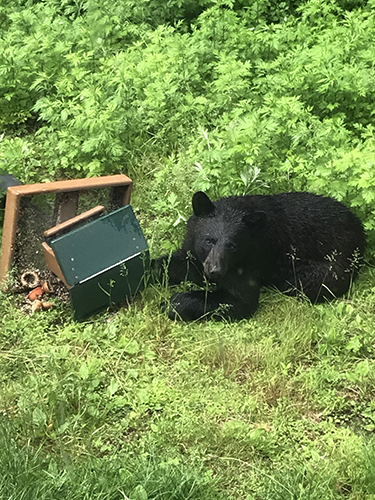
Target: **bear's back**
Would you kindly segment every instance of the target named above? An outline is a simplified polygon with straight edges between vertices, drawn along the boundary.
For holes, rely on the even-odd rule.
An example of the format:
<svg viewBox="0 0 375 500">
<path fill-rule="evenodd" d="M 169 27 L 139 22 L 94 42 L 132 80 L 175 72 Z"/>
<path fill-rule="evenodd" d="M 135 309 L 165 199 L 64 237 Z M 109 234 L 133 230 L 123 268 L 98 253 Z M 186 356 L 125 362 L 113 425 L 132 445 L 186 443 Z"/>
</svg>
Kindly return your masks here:
<svg viewBox="0 0 375 500">
<path fill-rule="evenodd" d="M 315 258 L 318 254 L 322 256 L 327 255 L 336 250 L 347 255 L 352 254 L 356 247 L 362 255 L 365 247 L 365 237 L 362 224 L 358 217 L 354 214 L 342 203 L 332 198 L 305 192 L 292 192 L 270 195 L 235 196 L 221 199 L 214 203 L 218 214 L 236 210 L 240 213 L 251 214 L 255 212 L 264 212 L 266 216 L 265 234 L 270 244 L 277 246 L 279 250 L 287 252 L 292 245 L 307 258 Z"/>
</svg>

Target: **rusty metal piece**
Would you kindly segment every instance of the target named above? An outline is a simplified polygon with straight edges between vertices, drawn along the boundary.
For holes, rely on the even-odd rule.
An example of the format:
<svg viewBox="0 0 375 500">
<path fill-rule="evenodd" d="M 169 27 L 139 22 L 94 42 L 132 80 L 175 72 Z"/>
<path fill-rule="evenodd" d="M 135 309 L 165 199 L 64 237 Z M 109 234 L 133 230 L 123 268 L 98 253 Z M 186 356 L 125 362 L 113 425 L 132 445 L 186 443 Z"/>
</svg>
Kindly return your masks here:
<svg viewBox="0 0 375 500">
<path fill-rule="evenodd" d="M 35 288 L 30 292 L 29 291 L 28 297 L 30 301 L 34 301 L 38 299 L 41 299 L 44 293 L 43 288 L 44 287 L 40 286 Z"/>
<path fill-rule="evenodd" d="M 40 280 L 38 274 L 34 271 L 26 271 L 21 275 L 20 280 L 21 285 L 26 288 L 32 289 L 38 286 Z"/>
<path fill-rule="evenodd" d="M 77 193 L 93 189 L 104 188 L 112 188 L 113 193 L 115 193 L 116 203 L 129 204 L 132 186 L 132 180 L 123 174 L 120 174 L 111 176 L 60 181 L 48 183 L 41 183 L 29 185 L 17 185 L 8 187 L 7 191 L 5 212 L 3 228 L 2 249 L 0 263 L 0 286 L 3 290 L 7 290 L 7 278 L 13 262 L 17 227 L 20 209 L 20 205 L 22 197 L 31 197 L 35 195 L 55 193 L 57 196 L 63 193 Z M 66 205 L 59 215 L 61 222 L 64 222 L 64 218 L 69 218 L 73 213 L 74 200 L 76 195 L 72 194 L 72 196 L 67 198 Z"/>
</svg>

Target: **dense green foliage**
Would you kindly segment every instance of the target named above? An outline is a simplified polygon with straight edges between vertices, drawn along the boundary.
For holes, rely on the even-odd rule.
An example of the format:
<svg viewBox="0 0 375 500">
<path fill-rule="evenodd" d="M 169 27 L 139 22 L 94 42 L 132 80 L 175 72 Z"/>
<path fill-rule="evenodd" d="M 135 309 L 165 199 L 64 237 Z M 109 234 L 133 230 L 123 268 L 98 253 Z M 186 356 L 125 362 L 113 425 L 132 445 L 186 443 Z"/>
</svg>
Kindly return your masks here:
<svg viewBox="0 0 375 500">
<path fill-rule="evenodd" d="M 66 176 L 89 176 L 123 171 L 138 179 L 145 171 L 159 184 L 157 194 L 162 198 L 171 191 L 167 179 L 174 176 L 173 193 L 180 195 L 178 209 L 185 214 L 189 196 L 184 185 L 205 189 L 216 195 L 305 189 L 334 196 L 354 208 L 365 222 L 373 255 L 375 240 L 375 152 L 373 119 L 375 47 L 369 41 L 375 38 L 373 1 L 363 2 L 313 0 L 300 2 L 202 0 L 198 2 L 120 1 L 23 1 L 7 3 L 2 9 L 0 52 L 0 123 L 5 134 L 0 147 L 2 166 L 25 181 Z"/>
<path fill-rule="evenodd" d="M 375 128 L 373 124 L 375 89 L 375 0 L 342 0 L 2 0 L 0 14 L 0 167 L 26 182 L 125 173 L 134 179 L 133 202 L 153 254 L 177 247 L 194 189 L 205 189 L 211 196 L 303 190 L 331 195 L 347 204 L 363 219 L 367 232 L 369 261 L 375 256 Z M 260 312 L 250 322 L 186 324 L 171 323 L 158 309 L 170 291 L 151 287 L 130 307 L 101 315 L 83 324 L 73 323 L 68 306 L 60 304 L 53 311 L 27 317 L 19 308 L 23 298 L 1 296 L 0 309 L 0 497 L 6 499 L 172 499 L 311 500 L 332 499 L 375 499 L 375 411 L 374 398 L 375 294 L 373 269 L 367 268 L 347 299 L 316 307 L 269 291 L 262 296 Z"/>
</svg>

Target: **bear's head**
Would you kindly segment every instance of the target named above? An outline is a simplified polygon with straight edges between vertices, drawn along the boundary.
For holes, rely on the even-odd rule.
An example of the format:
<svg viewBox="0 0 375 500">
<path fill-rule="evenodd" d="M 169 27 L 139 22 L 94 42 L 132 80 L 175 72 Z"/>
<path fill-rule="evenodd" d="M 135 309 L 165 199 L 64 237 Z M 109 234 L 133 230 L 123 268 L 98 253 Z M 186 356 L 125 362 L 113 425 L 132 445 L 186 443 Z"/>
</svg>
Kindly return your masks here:
<svg viewBox="0 0 375 500">
<path fill-rule="evenodd" d="M 266 216 L 265 212 L 246 210 L 245 206 L 239 204 L 236 197 L 222 199 L 215 203 L 203 192 L 195 192 L 192 202 L 194 214 L 192 232 L 193 230 L 194 254 L 202 262 L 205 275 L 210 281 L 217 282 L 223 279 L 228 271 L 239 268 L 243 262 L 251 262 L 251 254 L 259 245 L 259 236 L 265 224 Z"/>
</svg>

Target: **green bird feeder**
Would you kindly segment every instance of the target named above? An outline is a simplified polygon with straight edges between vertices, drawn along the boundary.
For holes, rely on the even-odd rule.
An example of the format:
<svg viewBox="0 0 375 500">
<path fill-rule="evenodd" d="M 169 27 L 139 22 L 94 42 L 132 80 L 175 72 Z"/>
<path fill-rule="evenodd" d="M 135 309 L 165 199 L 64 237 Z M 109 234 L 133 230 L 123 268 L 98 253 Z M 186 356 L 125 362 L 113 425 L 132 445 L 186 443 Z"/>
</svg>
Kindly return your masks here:
<svg viewBox="0 0 375 500">
<path fill-rule="evenodd" d="M 55 255 L 69 289 L 71 303 L 76 321 L 81 321 L 105 309 L 112 304 L 118 303 L 133 296 L 145 288 L 150 264 L 148 247 L 138 222 L 130 204 L 110 213 L 48 241 Z"/>
</svg>

